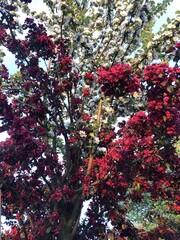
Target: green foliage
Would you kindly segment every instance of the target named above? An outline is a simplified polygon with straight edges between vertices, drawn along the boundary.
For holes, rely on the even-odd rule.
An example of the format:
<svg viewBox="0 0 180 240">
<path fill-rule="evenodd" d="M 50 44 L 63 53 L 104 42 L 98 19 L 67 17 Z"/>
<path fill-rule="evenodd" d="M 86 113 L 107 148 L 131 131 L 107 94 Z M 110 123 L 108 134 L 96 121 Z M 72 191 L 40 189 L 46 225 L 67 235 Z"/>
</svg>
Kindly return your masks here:
<svg viewBox="0 0 180 240">
<path fill-rule="evenodd" d="M 0 49 L 0 63 L 2 63 L 4 58 L 6 55 L 3 50 Z"/>
<path fill-rule="evenodd" d="M 170 208 L 169 201 L 163 200 L 155 201 L 153 200 L 147 195 L 142 201 L 137 203 L 133 202 L 130 204 L 127 215 L 129 218 L 138 229 L 143 229 L 146 231 L 150 231 L 154 229 L 165 221 L 168 228 L 172 229 L 176 232 L 180 231 L 179 227 L 180 215 L 178 214 Z"/>
<path fill-rule="evenodd" d="M 180 137 L 179 140 L 178 139 L 175 145 L 176 152 L 179 157 L 180 157 Z"/>
<path fill-rule="evenodd" d="M 141 49 L 145 49 L 143 50 L 148 51 L 148 46 L 147 46 L 150 41 L 151 43 L 155 34 L 153 32 L 153 27 L 155 23 L 155 19 L 154 21 L 150 22 L 145 26 L 143 31 L 141 35 L 141 39 L 142 45 Z"/>
<path fill-rule="evenodd" d="M 168 5 L 172 2 L 174 1 L 172 0 L 163 0 L 162 2 L 158 2 L 156 6 L 155 5 L 154 9 L 157 14 L 158 18 L 159 18 L 166 12 Z"/>
</svg>

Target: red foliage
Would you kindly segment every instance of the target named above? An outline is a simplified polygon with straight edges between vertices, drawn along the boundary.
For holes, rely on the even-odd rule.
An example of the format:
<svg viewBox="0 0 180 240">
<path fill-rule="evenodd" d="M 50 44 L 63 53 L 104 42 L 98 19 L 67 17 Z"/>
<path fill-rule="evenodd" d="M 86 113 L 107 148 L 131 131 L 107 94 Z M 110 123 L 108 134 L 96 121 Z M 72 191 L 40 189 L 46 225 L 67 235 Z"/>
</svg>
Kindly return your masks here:
<svg viewBox="0 0 180 240">
<path fill-rule="evenodd" d="M 1 121 L 0 132 L 8 131 L 9 139 L 0 143 L 0 179 L 3 185 L 2 190 L 2 213 L 12 219 L 16 218 L 19 224 L 13 224 L 12 230 L 4 234 L 3 239 L 20 239 L 20 234 L 25 234 L 27 239 L 70 239 L 70 234 L 75 238 L 94 239 L 106 231 L 107 222 L 110 221 L 117 231 L 121 239 L 138 235 L 137 231 L 127 219 L 125 214 L 127 210 L 128 201 L 141 201 L 145 193 L 149 193 L 154 200 L 163 199 L 174 201 L 173 210 L 180 210 L 177 204 L 178 196 L 178 159 L 174 147 L 180 130 L 179 98 L 180 94 L 178 84 L 180 70 L 177 66 L 173 68 L 164 63 L 147 66 L 141 76 L 136 76 L 129 64 L 117 64 L 107 68 L 98 68 L 97 74 L 88 72 L 82 77 L 73 68 L 73 62 L 67 47 L 68 39 L 59 39 L 53 42 L 53 37 L 48 35 L 45 27 L 41 24 L 36 24 L 33 19 L 27 18 L 23 26 L 27 33 L 24 40 L 16 39 L 12 36 L 8 35 L 6 29 L 0 26 L 0 39 L 5 45 L 16 57 L 16 62 L 20 69 L 21 78 L 14 83 L 5 65 L 1 65 L 0 76 L 4 82 L 9 81 L 11 86 L 0 91 L 0 109 Z M 125 124 L 119 124 L 120 130 L 116 132 L 109 116 L 103 116 L 102 106 L 98 107 L 94 98 L 94 90 L 101 89 L 105 96 L 109 97 L 119 105 L 118 98 L 130 96 L 136 91 L 143 90 L 146 97 L 147 105 L 146 111 L 138 111 L 133 113 Z M 161 237 L 168 239 L 176 239 L 176 235 L 173 231 L 162 224 L 152 232 L 138 234 L 143 239 L 157 239 Z M 79 221 L 84 200 L 92 199 L 84 226 Z M 50 66 L 47 70 L 40 67 L 38 63 L 42 60 L 50 60 Z M 98 75 L 96 84 L 94 84 L 95 75 Z M 100 118 L 104 120 L 108 119 L 107 125 L 103 122 Z M 122 200 L 125 207 L 119 206 Z M 100 121 L 94 122 L 98 116 Z M 11 28 L 16 29 L 12 22 Z M 83 86 L 88 83 L 88 88 Z M 179 49 L 179 43 L 175 47 Z M 21 1 L 27 3 L 32 1 Z M 112 108 L 116 109 L 112 103 Z"/>
<path fill-rule="evenodd" d="M 118 64 L 108 68 L 99 68 L 98 73 L 98 83 L 102 84 L 102 91 L 108 96 L 112 96 L 119 97 L 129 93 L 133 93 L 138 90 L 140 86 L 139 79 L 135 76 L 133 76 L 133 72 L 131 66 L 128 64 Z"/>
</svg>

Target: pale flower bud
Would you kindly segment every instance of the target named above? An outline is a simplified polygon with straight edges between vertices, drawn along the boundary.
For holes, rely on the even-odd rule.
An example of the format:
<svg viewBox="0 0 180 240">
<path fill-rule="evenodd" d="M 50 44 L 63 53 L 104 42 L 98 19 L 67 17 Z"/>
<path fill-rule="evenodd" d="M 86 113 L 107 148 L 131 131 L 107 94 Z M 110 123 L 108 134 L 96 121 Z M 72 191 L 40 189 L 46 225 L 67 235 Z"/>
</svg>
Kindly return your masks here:
<svg viewBox="0 0 180 240">
<path fill-rule="evenodd" d="M 139 25 L 142 24 L 142 20 L 140 18 L 136 18 L 135 21 L 135 22 L 139 24 Z"/>
<path fill-rule="evenodd" d="M 87 135 L 85 131 L 80 130 L 79 133 L 80 137 L 84 138 L 88 136 Z"/>
<path fill-rule="evenodd" d="M 149 51 L 147 56 L 149 60 L 150 59 L 151 61 L 152 57 L 152 53 L 150 52 Z"/>
<path fill-rule="evenodd" d="M 126 17 L 127 16 L 127 12 L 126 11 L 122 11 L 121 14 L 122 17 Z"/>
<path fill-rule="evenodd" d="M 94 137 L 94 142 L 97 144 L 99 144 L 100 140 L 99 141 L 99 137 Z"/>
</svg>

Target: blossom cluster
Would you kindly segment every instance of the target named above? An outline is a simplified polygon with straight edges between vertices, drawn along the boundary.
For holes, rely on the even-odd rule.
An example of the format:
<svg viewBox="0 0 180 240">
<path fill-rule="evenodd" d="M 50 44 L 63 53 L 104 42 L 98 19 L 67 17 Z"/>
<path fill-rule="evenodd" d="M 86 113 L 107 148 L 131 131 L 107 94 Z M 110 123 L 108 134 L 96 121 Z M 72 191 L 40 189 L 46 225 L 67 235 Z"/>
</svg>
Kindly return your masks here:
<svg viewBox="0 0 180 240">
<path fill-rule="evenodd" d="M 102 84 L 102 90 L 105 94 L 107 96 L 113 96 L 120 97 L 125 95 L 126 94 L 130 93 L 132 94 L 139 89 L 140 85 L 139 80 L 138 78 L 133 76 L 131 66 L 128 64 L 118 64 L 108 68 L 99 68 L 98 73 L 98 83 Z"/>
<path fill-rule="evenodd" d="M 148 92 L 147 93 L 147 104 L 150 117 L 153 125 L 160 128 L 165 130 L 167 134 L 177 136 L 179 131 L 179 114 L 178 110 L 179 106 L 179 98 L 180 94 L 178 86 L 179 76 L 179 68 L 175 67 L 175 68 L 170 67 L 166 64 L 162 63 L 163 64 L 154 64 L 145 68 L 144 73 L 144 79 L 147 83 Z"/>
</svg>

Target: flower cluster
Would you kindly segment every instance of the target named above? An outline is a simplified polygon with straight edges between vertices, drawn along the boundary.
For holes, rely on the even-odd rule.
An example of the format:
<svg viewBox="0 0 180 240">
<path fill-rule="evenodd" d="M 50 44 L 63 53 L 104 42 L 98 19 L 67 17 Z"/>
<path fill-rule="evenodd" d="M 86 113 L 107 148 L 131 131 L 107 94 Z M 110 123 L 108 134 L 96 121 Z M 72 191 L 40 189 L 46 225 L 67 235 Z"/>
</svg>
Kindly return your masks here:
<svg viewBox="0 0 180 240">
<path fill-rule="evenodd" d="M 162 63 L 158 64 L 153 64 L 149 66 L 148 65 L 144 71 L 144 80 L 150 83 L 160 86 L 164 87 L 164 88 L 170 85 L 172 85 L 172 83 L 175 79 L 175 74 L 174 69 L 168 66 L 169 65 L 165 63 Z"/>
<path fill-rule="evenodd" d="M 4 42 L 7 36 L 6 29 L 1 26 L 1 23 L 0 26 L 0 42 Z"/>
<path fill-rule="evenodd" d="M 72 59 L 70 57 L 66 56 L 67 57 L 61 57 L 58 59 L 60 64 L 60 69 L 61 69 L 60 73 L 62 74 L 66 74 L 71 71 L 72 67 Z"/>
<path fill-rule="evenodd" d="M 148 232 L 149 233 L 144 232 L 140 232 L 140 239 L 155 240 L 157 240 L 161 238 L 162 239 L 171 239 L 176 240 L 178 239 L 174 230 L 168 228 L 168 227 L 165 222 L 158 227 Z M 160 220 L 163 221 L 163 220 L 164 219 Z"/>
<path fill-rule="evenodd" d="M 84 80 L 87 85 L 90 85 L 94 82 L 95 78 L 94 74 L 87 72 L 86 72 L 84 76 Z"/>
<path fill-rule="evenodd" d="M 86 97 L 90 96 L 90 89 L 88 88 L 84 88 L 82 92 L 82 94 L 85 98 Z"/>
<path fill-rule="evenodd" d="M 153 126 L 160 129 L 165 129 L 162 131 L 166 131 L 166 134 L 173 136 L 174 135 L 178 135 L 179 114 L 178 110 L 179 106 L 179 100 L 180 92 L 178 86 L 178 81 L 179 71 L 180 71 L 178 67 L 173 68 L 168 66 L 168 64 L 163 63 L 161 64 L 154 64 L 145 68 L 144 73 L 144 79 L 147 83 L 147 103 L 149 115 Z"/>
<path fill-rule="evenodd" d="M 8 70 L 4 64 L 3 63 L 0 67 L 0 75 L 2 79 L 3 77 L 6 81 L 9 77 L 9 73 Z"/>
<path fill-rule="evenodd" d="M 102 84 L 102 91 L 108 96 L 114 96 L 118 98 L 127 94 L 130 93 L 132 94 L 139 89 L 140 85 L 139 80 L 138 78 L 133 76 L 132 67 L 128 64 L 118 64 L 108 68 L 99 68 L 98 71 L 98 83 Z"/>
<path fill-rule="evenodd" d="M 2 125 L 1 127 L 0 125 L 0 132 L 5 132 L 3 131 L 7 130 L 7 126 L 10 125 L 11 125 L 13 116 L 12 106 L 9 104 L 8 103 L 7 97 L 1 90 L 0 92 L 0 110 L 1 120 L 3 124 Z"/>
<path fill-rule="evenodd" d="M 58 202 L 62 199 L 63 193 L 62 195 L 62 190 L 58 187 L 51 196 L 51 200 L 54 200 Z"/>
<path fill-rule="evenodd" d="M 37 56 L 47 60 L 50 57 L 54 56 L 55 52 L 55 45 L 53 41 L 52 40 L 52 36 L 47 35 L 47 33 L 45 27 L 41 24 L 36 24 L 33 19 L 29 18 L 26 18 L 25 23 L 24 21 L 23 29 L 29 29 L 28 33 L 25 38 L 26 38 L 27 43 L 28 47 L 31 51 L 35 52 Z"/>
<path fill-rule="evenodd" d="M 115 131 L 111 130 L 110 130 L 107 128 L 101 128 L 100 132 L 99 132 L 98 136 L 100 140 L 99 145 L 101 147 L 106 147 L 115 139 L 116 135 Z"/>
</svg>

